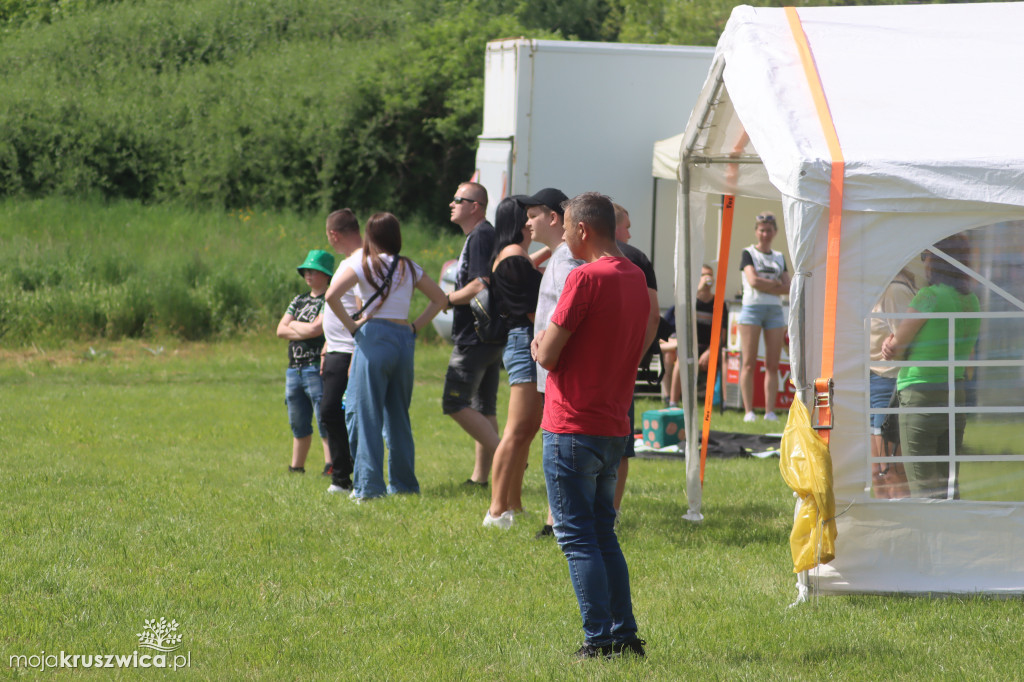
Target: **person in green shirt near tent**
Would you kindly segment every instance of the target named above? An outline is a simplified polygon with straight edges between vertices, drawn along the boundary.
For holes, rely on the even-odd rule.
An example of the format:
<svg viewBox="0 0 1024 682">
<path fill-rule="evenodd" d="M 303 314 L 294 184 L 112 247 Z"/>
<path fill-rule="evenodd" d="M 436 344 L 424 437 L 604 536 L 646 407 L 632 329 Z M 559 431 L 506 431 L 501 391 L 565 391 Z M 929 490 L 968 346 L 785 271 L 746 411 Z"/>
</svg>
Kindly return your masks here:
<svg viewBox="0 0 1024 682">
<path fill-rule="evenodd" d="M 904 319 L 883 343 L 882 354 L 885 360 L 932 361 L 949 362 L 969 359 L 978 338 L 981 321 L 975 317 L 954 320 L 954 358 L 949 357 L 948 318 L 931 319 Z M 980 308 L 977 296 L 971 292 L 971 277 L 934 251 L 925 251 L 922 255 L 928 285 L 920 290 L 910 303 L 909 312 L 948 313 L 978 312 Z M 953 368 L 953 403 L 950 404 L 949 367 L 912 366 L 901 368 L 896 381 L 900 408 L 952 408 L 966 404 L 963 382 L 966 372 L 963 366 Z M 900 413 L 899 418 L 901 446 L 905 456 L 948 456 L 950 452 L 950 415 L 946 413 Z M 907 466 L 909 483 L 914 497 L 946 498 L 950 496 L 949 461 L 912 463 Z M 936 242 L 934 249 L 965 265 L 969 265 L 970 243 L 964 234 L 957 234 Z M 966 414 L 956 413 L 953 417 L 955 455 L 960 453 L 966 424 Z M 959 499 L 958 466 L 952 482 L 952 499 Z"/>
</svg>

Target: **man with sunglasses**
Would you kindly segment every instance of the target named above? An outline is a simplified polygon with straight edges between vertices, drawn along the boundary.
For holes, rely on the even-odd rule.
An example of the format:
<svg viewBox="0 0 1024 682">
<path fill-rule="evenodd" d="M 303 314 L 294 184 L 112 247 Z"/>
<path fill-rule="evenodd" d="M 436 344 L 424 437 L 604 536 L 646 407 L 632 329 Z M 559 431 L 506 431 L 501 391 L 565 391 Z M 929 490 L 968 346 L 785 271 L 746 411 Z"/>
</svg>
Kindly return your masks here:
<svg viewBox="0 0 1024 682">
<path fill-rule="evenodd" d="M 495 238 L 495 229 L 486 219 L 487 193 L 483 186 L 474 181 L 460 184 L 450 204 L 451 222 L 459 226 L 467 237 L 458 261 L 454 291 L 449 296 L 449 304 L 453 307 L 452 328 L 453 349 L 446 375 L 442 404 L 443 412 L 453 418 L 475 441 L 475 460 L 473 472 L 466 485 L 486 486 L 494 453 L 500 441 L 496 413 L 500 363 L 505 344 L 484 344 L 476 334 L 473 314 L 468 305 L 489 280 L 491 259 Z"/>
</svg>

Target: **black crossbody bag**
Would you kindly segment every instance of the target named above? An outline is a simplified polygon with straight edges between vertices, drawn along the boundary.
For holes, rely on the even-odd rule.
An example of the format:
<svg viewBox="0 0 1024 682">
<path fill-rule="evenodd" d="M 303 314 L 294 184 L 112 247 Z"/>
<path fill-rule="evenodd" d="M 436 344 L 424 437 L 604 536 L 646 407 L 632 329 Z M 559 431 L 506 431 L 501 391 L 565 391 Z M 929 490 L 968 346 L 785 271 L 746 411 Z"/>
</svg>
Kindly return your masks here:
<svg viewBox="0 0 1024 682">
<path fill-rule="evenodd" d="M 387 274 L 382 282 L 373 295 L 365 301 L 364 305 L 352 317 L 352 319 L 358 321 L 367 309 L 379 296 L 383 288 L 390 285 L 391 281 L 399 260 L 399 256 L 395 254 Z"/>
</svg>

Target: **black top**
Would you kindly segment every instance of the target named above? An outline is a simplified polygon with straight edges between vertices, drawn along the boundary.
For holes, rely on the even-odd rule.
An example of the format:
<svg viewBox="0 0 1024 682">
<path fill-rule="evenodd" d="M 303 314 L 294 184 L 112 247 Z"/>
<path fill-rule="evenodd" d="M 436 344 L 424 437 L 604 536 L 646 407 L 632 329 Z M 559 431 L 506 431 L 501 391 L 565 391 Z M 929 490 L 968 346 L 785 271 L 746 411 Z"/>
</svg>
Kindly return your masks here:
<svg viewBox="0 0 1024 682">
<path fill-rule="evenodd" d="M 460 257 L 455 282 L 455 290 L 459 290 L 478 277 L 490 277 L 489 270 L 493 248 L 496 237 L 494 227 L 485 220 L 468 235 Z M 452 340 L 455 345 L 475 345 L 481 342 L 474 329 L 474 317 L 469 305 L 458 305 L 452 309 Z"/>
<path fill-rule="evenodd" d="M 537 305 L 539 288 L 543 274 L 535 268 L 529 258 L 516 254 L 500 261 L 492 274 L 492 293 L 497 295 L 499 313 L 507 318 L 509 329 L 533 325 L 528 316 L 535 313 Z"/>
<path fill-rule="evenodd" d="M 620 250 L 627 259 L 643 271 L 648 289 L 657 291 L 657 283 L 654 269 L 648 257 L 640 250 L 624 242 L 616 241 Z"/>
<path fill-rule="evenodd" d="M 300 340 L 293 340 L 289 342 L 289 368 L 297 368 L 319 364 L 321 351 L 325 338 L 322 334 L 316 337 Z M 286 312 L 299 322 L 311 323 L 321 314 L 324 303 L 323 295 L 319 296 L 312 296 L 309 292 L 295 297 L 288 307 Z"/>
</svg>

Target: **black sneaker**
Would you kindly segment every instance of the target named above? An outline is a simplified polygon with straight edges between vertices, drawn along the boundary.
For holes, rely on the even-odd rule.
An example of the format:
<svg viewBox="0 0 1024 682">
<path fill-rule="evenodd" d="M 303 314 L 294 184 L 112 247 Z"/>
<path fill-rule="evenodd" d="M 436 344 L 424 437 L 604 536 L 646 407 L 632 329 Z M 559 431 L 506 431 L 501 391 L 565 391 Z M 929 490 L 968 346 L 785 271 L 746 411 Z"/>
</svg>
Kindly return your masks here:
<svg viewBox="0 0 1024 682">
<path fill-rule="evenodd" d="M 288 470 L 291 473 L 296 473 L 303 474 L 306 472 L 305 471 L 304 467 L 294 467 L 289 465 Z"/>
<path fill-rule="evenodd" d="M 613 655 L 634 655 L 637 657 L 645 657 L 646 655 L 644 648 L 646 641 L 638 638 L 625 642 L 614 643 L 611 647 Z"/>
<path fill-rule="evenodd" d="M 575 652 L 574 657 L 579 661 L 596 658 L 609 658 L 613 653 L 613 649 L 614 645 L 607 645 L 597 646 L 589 643 L 585 643 Z"/>
<path fill-rule="evenodd" d="M 331 463 L 325 463 L 322 473 L 322 476 L 330 476 L 333 472 L 333 468 Z"/>
<path fill-rule="evenodd" d="M 553 526 L 546 524 L 535 535 L 535 539 L 542 539 L 546 537 L 554 537 Z"/>
<path fill-rule="evenodd" d="M 471 488 L 476 487 L 481 488 L 485 488 L 489 485 L 487 481 L 478 482 L 470 478 L 466 480 L 463 484 L 464 487 Z"/>
</svg>

